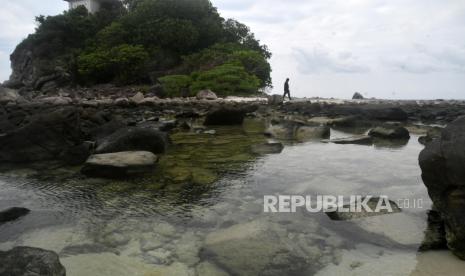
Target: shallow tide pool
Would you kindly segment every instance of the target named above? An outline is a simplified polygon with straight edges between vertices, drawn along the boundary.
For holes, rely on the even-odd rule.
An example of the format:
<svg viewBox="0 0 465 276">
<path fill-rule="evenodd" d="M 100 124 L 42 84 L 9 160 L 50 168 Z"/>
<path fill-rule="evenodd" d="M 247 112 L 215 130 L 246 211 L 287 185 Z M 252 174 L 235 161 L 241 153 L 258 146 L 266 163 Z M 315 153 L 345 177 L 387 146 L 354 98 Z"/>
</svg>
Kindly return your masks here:
<svg viewBox="0 0 465 276">
<path fill-rule="evenodd" d="M 37 164 L 26 167 L 2 167 L 0 175 L 0 209 L 15 206 L 27 207 L 33 212 L 17 221 L 0 225 L 0 251 L 21 245 L 39 247 L 57 252 L 69 275 L 112 275 L 374 275 L 456 275 L 465 269 L 465 264 L 446 251 L 418 253 L 426 225 L 426 215 L 431 203 L 421 179 L 417 158 L 422 148 L 414 134 L 406 145 L 377 144 L 373 146 L 353 145 L 340 145 L 310 141 L 303 143 L 284 142 L 285 147 L 281 154 L 253 155 L 249 149 L 251 145 L 267 141 L 261 134 L 261 123 L 249 121 L 242 127 L 216 128 L 216 134 L 176 133 L 172 135 L 173 144 L 167 154 L 161 157 L 159 166 L 153 174 L 126 180 L 89 179 L 80 175 L 78 167 L 64 168 L 52 163 Z M 388 196 L 391 201 L 411 204 L 400 213 L 345 221 L 332 221 L 323 213 L 311 213 L 302 208 L 293 213 L 263 213 L 263 199 L 264 195 L 333 195 L 340 196 L 361 195 Z M 342 131 L 332 130 L 332 138 L 352 135 Z"/>
</svg>

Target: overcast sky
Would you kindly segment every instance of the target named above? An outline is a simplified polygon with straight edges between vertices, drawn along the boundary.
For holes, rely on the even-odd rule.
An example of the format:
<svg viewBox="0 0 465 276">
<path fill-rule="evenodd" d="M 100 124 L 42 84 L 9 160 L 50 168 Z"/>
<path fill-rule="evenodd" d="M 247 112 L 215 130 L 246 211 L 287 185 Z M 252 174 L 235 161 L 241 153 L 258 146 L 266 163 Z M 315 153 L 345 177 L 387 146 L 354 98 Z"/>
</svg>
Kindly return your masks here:
<svg viewBox="0 0 465 276">
<path fill-rule="evenodd" d="M 223 17 L 234 18 L 250 26 L 260 40 L 269 46 L 273 54 L 271 62 L 273 70 L 272 76 L 276 94 L 281 92 L 285 77 L 291 77 L 291 93 L 300 97 L 328 97 L 349 98 L 356 90 L 368 97 L 389 98 L 456 98 L 465 99 L 465 0 L 274 0 L 213 0 Z M 61 0 L 3 0 L 0 12 L 0 80 L 6 80 L 10 74 L 9 63 L 9 56 L 16 44 L 34 30 L 34 16 L 41 14 L 48 15 L 58 14 L 67 8 L 67 3 Z"/>
</svg>

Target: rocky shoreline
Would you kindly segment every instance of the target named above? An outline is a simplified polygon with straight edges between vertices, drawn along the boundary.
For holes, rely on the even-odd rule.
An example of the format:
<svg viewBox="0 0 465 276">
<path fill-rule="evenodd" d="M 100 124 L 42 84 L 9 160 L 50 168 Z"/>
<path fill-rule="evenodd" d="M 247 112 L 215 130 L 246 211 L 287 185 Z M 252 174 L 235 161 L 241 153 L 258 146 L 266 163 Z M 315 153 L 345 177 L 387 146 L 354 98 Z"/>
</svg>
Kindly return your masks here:
<svg viewBox="0 0 465 276">
<path fill-rule="evenodd" d="M 464 178 L 458 171 L 456 164 L 463 164 L 464 152 L 453 153 L 451 149 L 455 147 L 463 147 L 463 118 L 459 117 L 465 114 L 465 101 L 453 101 L 335 100 L 331 99 L 303 99 L 282 103 L 277 96 L 266 98 L 218 98 L 209 92 L 194 98 L 161 99 L 149 92 L 143 93 L 134 88 L 124 89 L 109 86 L 108 91 L 102 88 L 61 91 L 54 96 L 28 98 L 13 90 L 1 89 L 0 101 L 0 163 L 27 163 L 53 160 L 65 165 L 82 166 L 81 173 L 88 177 L 126 177 L 153 170 L 157 165 L 158 157 L 171 147 L 171 135 L 182 132 L 206 135 L 215 135 L 215 131 L 209 127 L 219 125 L 239 125 L 247 118 L 256 118 L 268 122 L 267 129 L 260 133 L 273 139 L 277 142 L 253 144 L 250 149 L 253 154 L 267 154 L 280 153 L 284 147 L 280 140 L 301 142 L 311 140 L 340 144 L 376 145 L 388 141 L 394 145 L 406 145 L 412 131 L 422 134 L 419 141 L 427 146 L 420 157 L 424 181 L 435 205 L 433 226 L 428 227 L 427 239 L 421 249 L 442 248 L 447 246 L 460 258 L 464 257 L 462 230 L 464 224 L 459 215 L 464 209 L 461 184 Z M 363 133 L 356 133 L 351 137 L 331 139 L 329 129 L 362 129 Z M 193 176 L 200 183 L 211 183 L 213 173 L 204 170 L 202 175 Z M 212 242 L 211 253 L 222 249 Z"/>
</svg>

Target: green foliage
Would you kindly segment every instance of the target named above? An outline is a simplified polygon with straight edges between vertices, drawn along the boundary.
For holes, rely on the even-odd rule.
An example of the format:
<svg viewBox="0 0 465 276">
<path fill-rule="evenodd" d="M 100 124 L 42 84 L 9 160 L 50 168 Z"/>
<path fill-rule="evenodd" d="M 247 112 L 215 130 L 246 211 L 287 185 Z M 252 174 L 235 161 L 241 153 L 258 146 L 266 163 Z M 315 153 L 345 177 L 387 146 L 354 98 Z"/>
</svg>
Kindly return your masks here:
<svg viewBox="0 0 465 276">
<path fill-rule="evenodd" d="M 109 49 L 99 49 L 86 53 L 81 54 L 78 58 L 78 70 L 80 75 L 88 82 L 94 83 L 103 82 L 115 81 L 118 83 L 130 83 L 138 79 L 144 70 L 144 66 L 146 61 L 149 57 L 148 53 L 144 50 L 143 46 L 138 45 L 136 46 L 123 44 Z"/>
<path fill-rule="evenodd" d="M 14 54 L 20 54 L 29 49 L 33 50 L 34 60 L 53 68 L 59 65 L 72 74 L 74 81 L 84 85 L 106 82 L 116 82 L 120 84 L 128 84 L 142 82 L 161 76 L 171 75 L 163 79 L 168 85 L 169 94 L 180 95 L 179 87 L 183 88 L 193 71 L 199 79 L 195 87 L 213 84 L 222 89 L 221 83 L 227 83 L 225 92 L 238 91 L 248 93 L 256 89 L 255 80 L 259 80 L 258 86 L 262 87 L 271 85 L 269 59 L 271 55 L 267 48 L 258 41 L 247 26 L 237 21 L 223 19 L 209 0 L 125 0 L 111 5 L 106 3 L 97 14 L 89 14 L 83 6 L 57 16 L 37 17 L 38 26 L 35 33 L 31 35 L 17 47 Z M 236 82 L 240 87 L 234 90 L 230 85 Z M 235 79 L 230 74 L 234 73 L 241 75 Z M 237 82 L 237 78 L 244 78 L 245 82 Z M 214 80 L 215 76 L 222 79 Z"/>
<path fill-rule="evenodd" d="M 260 80 L 254 75 L 249 74 L 241 64 L 237 63 L 228 63 L 216 67 L 210 70 L 201 72 L 192 73 L 193 83 L 190 88 L 194 92 L 205 89 L 211 89 L 221 96 L 234 95 L 250 95 L 256 93 L 260 86 Z"/>
<path fill-rule="evenodd" d="M 190 76 L 184 75 L 168 75 L 159 79 L 167 96 L 172 97 L 178 96 L 182 96 L 186 97 L 188 96 L 192 96 L 191 91 L 189 88 L 192 83 L 192 80 Z"/>
</svg>

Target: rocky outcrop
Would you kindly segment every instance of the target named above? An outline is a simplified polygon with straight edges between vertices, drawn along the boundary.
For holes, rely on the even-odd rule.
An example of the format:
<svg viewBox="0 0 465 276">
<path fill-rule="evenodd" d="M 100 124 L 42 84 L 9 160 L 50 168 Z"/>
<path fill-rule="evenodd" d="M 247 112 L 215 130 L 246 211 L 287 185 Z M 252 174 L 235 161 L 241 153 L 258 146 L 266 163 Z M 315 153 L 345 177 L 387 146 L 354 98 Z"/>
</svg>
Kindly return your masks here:
<svg viewBox="0 0 465 276">
<path fill-rule="evenodd" d="M 248 111 L 244 108 L 233 107 L 223 106 L 209 112 L 206 117 L 204 124 L 207 125 L 239 125 L 243 123 L 245 116 Z"/>
<path fill-rule="evenodd" d="M 0 104 L 16 103 L 20 98 L 21 97 L 18 92 L 17 90 L 11 89 L 4 87 L 0 86 Z"/>
<path fill-rule="evenodd" d="M 440 138 L 427 144 L 425 148 L 420 154 L 419 159 L 419 163 L 422 170 L 422 179 L 434 204 L 435 208 L 440 214 L 444 222 L 447 244 L 450 250 L 460 258 L 465 260 L 465 216 L 463 215 L 465 211 L 465 171 L 462 166 L 465 162 L 465 116 L 462 116 L 450 124 L 443 130 Z"/>
<path fill-rule="evenodd" d="M 409 131 L 405 128 L 400 126 L 379 126 L 381 127 L 376 127 L 370 130 L 368 134 L 370 136 L 378 138 L 389 139 L 409 139 L 410 137 Z"/>
<path fill-rule="evenodd" d="M 218 98 L 216 94 L 212 91 L 208 89 L 204 90 L 202 90 L 197 93 L 196 98 L 199 100 L 216 100 Z"/>
<path fill-rule="evenodd" d="M 66 276 L 66 271 L 62 264 L 60 263 L 58 255 L 54 252 L 37 248 L 27 247 L 17 247 L 5 252 L 0 251 L 0 258 L 1 262 L 0 269 L 0 275 L 9 276 Z"/>
<path fill-rule="evenodd" d="M 364 99 L 363 95 L 361 93 L 357 92 L 355 92 L 352 98 L 352 99 L 356 100 L 360 100 Z"/>
<path fill-rule="evenodd" d="M 6 133 L 0 136 L 0 162 L 27 162 L 43 160 L 58 159 L 61 153 L 70 147 L 81 143 L 82 139 L 82 134 L 80 128 L 80 116 L 78 110 L 74 108 L 65 108 L 63 109 L 57 109 L 56 111 L 35 116 L 28 119 L 32 121 L 26 124 L 22 127 Z"/>
<path fill-rule="evenodd" d="M 0 212 L 0 224 L 11 221 L 15 220 L 28 214 L 30 211 L 29 209 L 20 207 L 14 207 L 1 211 Z"/>
<path fill-rule="evenodd" d="M 150 152 L 142 151 L 131 151 L 127 152 L 122 152 L 92 155 L 86 162 L 81 170 L 81 172 L 85 175 L 93 177 L 99 177 L 118 178 L 150 172 L 153 170 L 158 159 L 157 156 Z"/>
<path fill-rule="evenodd" d="M 169 143 L 169 139 L 166 133 L 154 129 L 133 127 L 127 127 L 118 130 L 112 134 L 102 139 L 98 144 L 96 151 L 96 153 L 108 153 L 126 151 L 148 151 L 157 154 L 165 152 Z"/>
</svg>

